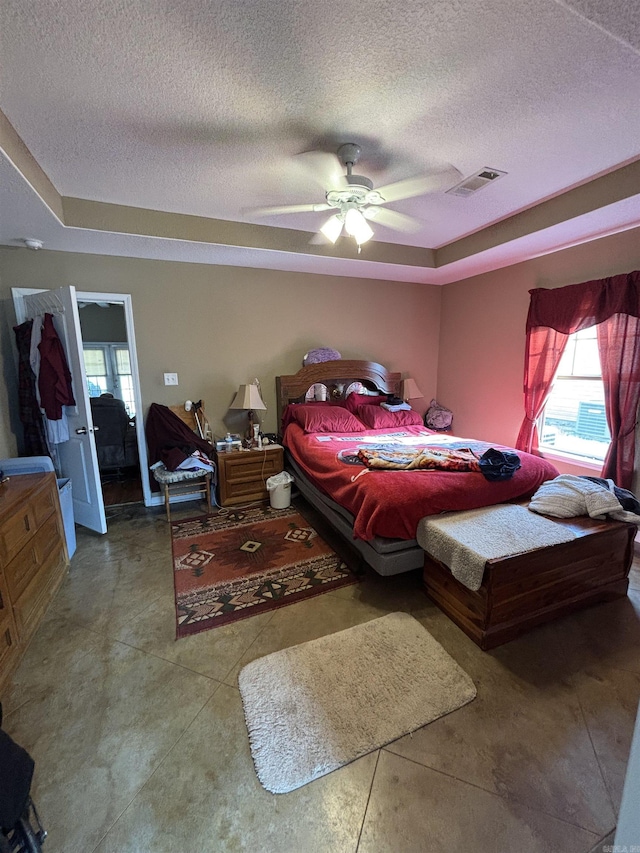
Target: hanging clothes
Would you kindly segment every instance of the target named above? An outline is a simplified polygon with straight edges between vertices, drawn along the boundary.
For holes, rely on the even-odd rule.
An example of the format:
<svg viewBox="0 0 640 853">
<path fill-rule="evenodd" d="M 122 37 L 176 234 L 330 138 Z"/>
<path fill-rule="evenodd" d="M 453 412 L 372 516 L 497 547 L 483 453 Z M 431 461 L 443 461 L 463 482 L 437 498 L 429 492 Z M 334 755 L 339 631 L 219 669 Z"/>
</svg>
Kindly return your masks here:
<svg viewBox="0 0 640 853">
<path fill-rule="evenodd" d="M 63 347 L 53 323 L 53 315 L 46 313 L 43 320 L 41 340 L 38 346 L 40 353 L 40 369 L 38 379 L 38 387 L 41 405 L 49 422 L 62 420 L 63 412 L 63 406 L 72 406 L 76 404 L 72 388 L 72 378 L 67 363 Z"/>
<path fill-rule="evenodd" d="M 30 349 L 33 321 L 28 320 L 14 328 L 14 332 L 18 351 L 18 382 L 19 416 L 23 426 L 24 440 L 24 453 L 28 456 L 42 456 L 50 455 L 46 439 L 42 417 L 36 394 L 36 377 L 30 363 Z"/>
</svg>

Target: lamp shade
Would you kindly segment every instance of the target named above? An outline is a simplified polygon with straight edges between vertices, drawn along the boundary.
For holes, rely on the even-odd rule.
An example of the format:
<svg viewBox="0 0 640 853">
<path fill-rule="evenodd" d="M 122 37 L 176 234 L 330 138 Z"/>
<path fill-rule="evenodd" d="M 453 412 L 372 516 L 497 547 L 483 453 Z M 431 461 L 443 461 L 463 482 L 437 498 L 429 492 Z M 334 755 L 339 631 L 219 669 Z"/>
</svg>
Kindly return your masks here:
<svg viewBox="0 0 640 853">
<path fill-rule="evenodd" d="M 257 385 L 253 384 L 243 384 L 240 387 L 230 407 L 232 409 L 257 410 L 266 410 L 266 406 L 262 399 Z"/>
<path fill-rule="evenodd" d="M 345 229 L 349 235 L 354 237 L 358 245 L 366 242 L 373 236 L 373 232 L 363 215 L 359 210 L 352 208 L 347 211 L 345 218 Z"/>
<path fill-rule="evenodd" d="M 420 398 L 424 396 L 413 378 L 408 378 L 402 381 L 402 399 L 406 401 L 411 399 Z"/>
<path fill-rule="evenodd" d="M 334 215 L 324 223 L 320 230 L 326 238 L 335 244 L 342 231 L 343 223 L 340 215 Z"/>
</svg>

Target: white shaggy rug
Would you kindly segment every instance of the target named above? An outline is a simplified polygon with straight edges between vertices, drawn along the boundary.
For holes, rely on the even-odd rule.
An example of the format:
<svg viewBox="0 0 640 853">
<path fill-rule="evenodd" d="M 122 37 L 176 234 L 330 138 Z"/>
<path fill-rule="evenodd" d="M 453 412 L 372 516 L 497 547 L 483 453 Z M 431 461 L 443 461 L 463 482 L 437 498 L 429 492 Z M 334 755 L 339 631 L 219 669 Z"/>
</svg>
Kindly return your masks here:
<svg viewBox="0 0 640 853">
<path fill-rule="evenodd" d="M 283 650 L 254 661 L 240 670 L 239 683 L 254 762 L 259 780 L 271 793 L 286 793 L 324 775 L 465 705 L 475 697 L 476 689 L 470 678 L 416 619 L 404 613 L 393 613 L 361 625 Z"/>
</svg>

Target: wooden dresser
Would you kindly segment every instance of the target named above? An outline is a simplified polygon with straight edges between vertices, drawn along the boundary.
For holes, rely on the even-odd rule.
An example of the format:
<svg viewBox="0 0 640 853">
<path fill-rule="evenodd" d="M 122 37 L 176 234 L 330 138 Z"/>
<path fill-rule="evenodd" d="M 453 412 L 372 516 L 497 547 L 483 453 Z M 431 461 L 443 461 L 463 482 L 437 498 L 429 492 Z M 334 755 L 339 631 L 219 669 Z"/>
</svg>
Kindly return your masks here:
<svg viewBox="0 0 640 853">
<path fill-rule="evenodd" d="M 269 499 L 265 483 L 267 479 L 283 470 L 283 448 L 279 445 L 268 445 L 264 449 L 244 450 L 217 453 L 218 476 L 220 503 L 223 507 Z"/>
<path fill-rule="evenodd" d="M 20 659 L 63 578 L 69 561 L 55 475 L 51 473 L 12 475 L 8 481 L 0 485 L 0 692 Z"/>
</svg>

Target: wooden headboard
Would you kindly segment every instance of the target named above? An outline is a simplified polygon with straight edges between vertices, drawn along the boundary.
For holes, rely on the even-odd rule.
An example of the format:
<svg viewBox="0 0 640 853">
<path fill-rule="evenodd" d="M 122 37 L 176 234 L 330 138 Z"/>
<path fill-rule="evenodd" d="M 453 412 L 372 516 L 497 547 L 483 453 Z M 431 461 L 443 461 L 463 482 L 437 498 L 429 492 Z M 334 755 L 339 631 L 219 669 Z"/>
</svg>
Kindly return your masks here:
<svg viewBox="0 0 640 853">
<path fill-rule="evenodd" d="M 399 395 L 401 391 L 401 373 L 387 371 L 382 365 L 372 362 L 357 360 L 335 360 L 308 365 L 300 369 L 295 375 L 276 376 L 277 411 L 279 430 L 284 409 L 289 403 L 303 402 L 307 391 L 313 384 L 324 384 L 327 388 L 327 400 L 344 400 L 346 390 L 351 383 L 360 382 L 370 390 Z"/>
</svg>

